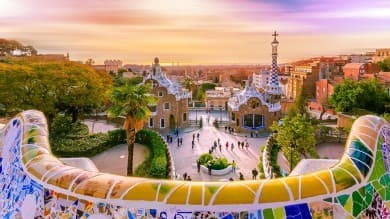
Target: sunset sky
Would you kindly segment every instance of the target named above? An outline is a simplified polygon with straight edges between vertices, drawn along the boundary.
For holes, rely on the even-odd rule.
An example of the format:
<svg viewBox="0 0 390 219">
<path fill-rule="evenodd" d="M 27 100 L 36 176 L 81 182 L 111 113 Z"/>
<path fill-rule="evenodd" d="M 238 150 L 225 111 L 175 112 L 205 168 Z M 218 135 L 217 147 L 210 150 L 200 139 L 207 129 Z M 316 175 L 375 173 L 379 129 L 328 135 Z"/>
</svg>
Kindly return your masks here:
<svg viewBox="0 0 390 219">
<path fill-rule="evenodd" d="M 37 48 L 40 53 L 70 53 L 71 59 L 84 61 L 92 57 L 98 65 L 106 59 L 120 59 L 127 63 L 149 64 L 157 55 L 163 63 L 179 62 L 189 64 L 270 64 L 272 33 L 275 30 L 279 32 L 279 45 L 280 63 L 317 55 L 334 55 L 344 53 L 358 53 L 382 47 L 390 48 L 390 0 L 384 0 L 270 0 L 65 0 L 0 0 L 0 38 L 16 39 L 25 44 L 30 44 Z"/>
</svg>

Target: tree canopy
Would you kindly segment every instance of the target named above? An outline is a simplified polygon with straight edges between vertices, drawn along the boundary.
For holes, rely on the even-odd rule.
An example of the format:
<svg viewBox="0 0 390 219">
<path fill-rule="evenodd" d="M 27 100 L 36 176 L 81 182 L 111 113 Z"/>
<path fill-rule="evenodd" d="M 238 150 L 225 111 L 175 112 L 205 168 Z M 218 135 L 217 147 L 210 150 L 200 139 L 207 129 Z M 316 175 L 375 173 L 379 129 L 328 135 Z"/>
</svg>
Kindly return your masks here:
<svg viewBox="0 0 390 219">
<path fill-rule="evenodd" d="M 282 124 L 278 126 L 277 122 L 272 125 L 271 129 L 277 133 L 276 142 L 281 146 L 284 153 L 287 159 L 290 160 L 291 147 L 293 150 L 293 155 L 292 162 L 294 167 L 298 163 L 302 156 L 306 156 L 309 155 L 313 157 L 319 157 L 315 149 L 316 140 L 315 137 L 315 129 L 310 120 L 305 114 L 299 114 L 299 113 L 293 116 L 287 116 L 282 119 Z"/>
<path fill-rule="evenodd" d="M 126 117 L 124 127 L 127 136 L 128 150 L 128 159 L 127 174 L 132 176 L 133 170 L 133 152 L 134 148 L 135 136 L 136 132 L 143 127 L 145 120 L 149 117 L 150 113 L 149 106 L 156 102 L 156 98 L 150 94 L 151 90 L 151 86 L 147 86 L 142 84 L 136 85 L 130 83 L 126 83 L 125 85 L 118 87 L 113 88 L 110 94 L 110 98 L 112 105 L 108 111 L 110 116 L 122 116 Z"/>
<path fill-rule="evenodd" d="M 374 113 L 381 114 L 390 110 L 390 95 L 386 91 L 383 85 L 382 85 L 375 79 L 358 81 L 358 82 L 349 79 L 345 79 L 340 85 L 336 86 L 334 92 L 329 101 L 332 106 L 339 112 L 353 112 L 360 109 L 367 110 Z"/>
<path fill-rule="evenodd" d="M 19 50 L 21 53 L 21 55 L 35 55 L 37 54 L 37 50 L 32 46 L 29 45 L 25 46 L 19 42 L 15 40 L 0 39 L 0 56 L 4 56 L 8 55 L 12 56 L 15 51 Z"/>
<path fill-rule="evenodd" d="M 97 72 L 89 66 L 75 62 L 65 61 L 48 61 L 44 60 L 24 58 L 9 58 L 4 62 L 0 62 L 0 113 L 7 115 L 11 115 L 18 112 L 29 109 L 36 109 L 42 111 L 49 119 L 53 118 L 55 114 L 62 112 L 71 115 L 75 121 L 80 114 L 87 113 L 106 104 L 108 100 L 108 92 L 111 85 L 110 77 L 105 73 Z"/>
<path fill-rule="evenodd" d="M 388 72 L 390 71 L 390 58 L 387 58 L 383 60 L 384 61 L 378 62 L 378 65 L 381 71 Z"/>
</svg>

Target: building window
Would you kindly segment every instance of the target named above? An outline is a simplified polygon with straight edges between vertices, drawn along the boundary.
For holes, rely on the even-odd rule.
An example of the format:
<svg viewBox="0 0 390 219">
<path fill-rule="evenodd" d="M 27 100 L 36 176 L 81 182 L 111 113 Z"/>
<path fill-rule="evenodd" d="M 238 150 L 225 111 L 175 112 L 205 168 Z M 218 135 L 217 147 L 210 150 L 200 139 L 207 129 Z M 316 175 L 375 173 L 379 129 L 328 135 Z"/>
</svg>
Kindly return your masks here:
<svg viewBox="0 0 390 219">
<path fill-rule="evenodd" d="M 160 128 L 165 128 L 165 122 L 164 118 L 161 118 L 160 121 Z"/>
<path fill-rule="evenodd" d="M 165 110 L 169 110 L 170 108 L 170 104 L 171 103 L 168 102 L 164 103 L 164 108 Z"/>
<path fill-rule="evenodd" d="M 149 108 L 150 112 L 155 113 L 157 110 L 157 105 L 148 105 L 148 110 Z"/>
<path fill-rule="evenodd" d="M 150 118 L 149 121 L 149 128 L 153 128 L 154 124 L 153 118 Z"/>
<path fill-rule="evenodd" d="M 158 94 L 159 97 L 162 97 L 163 96 L 163 92 L 161 91 L 159 91 Z"/>
<path fill-rule="evenodd" d="M 183 121 L 186 121 L 187 119 L 187 114 L 185 113 L 183 113 Z"/>
</svg>

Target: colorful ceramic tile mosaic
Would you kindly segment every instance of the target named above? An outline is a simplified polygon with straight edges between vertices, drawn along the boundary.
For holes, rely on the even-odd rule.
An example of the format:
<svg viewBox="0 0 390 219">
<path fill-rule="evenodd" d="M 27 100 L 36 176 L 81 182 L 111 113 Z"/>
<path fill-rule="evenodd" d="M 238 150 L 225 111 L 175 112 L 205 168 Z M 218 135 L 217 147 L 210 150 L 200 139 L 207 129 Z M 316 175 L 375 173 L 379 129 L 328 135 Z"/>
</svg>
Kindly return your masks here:
<svg viewBox="0 0 390 219">
<path fill-rule="evenodd" d="M 0 199 L 0 218 L 132 218 L 188 219 L 205 218 L 236 219 L 323 218 L 390 218 L 390 126 L 384 120 L 374 116 L 364 116 L 355 121 L 346 145 L 345 152 L 339 163 L 331 168 L 304 175 L 268 180 L 259 180 L 224 182 L 199 182 L 160 180 L 126 177 L 96 172 L 91 172 L 65 165 L 51 154 L 46 122 L 42 113 L 35 111 L 27 111 L 20 114 L 12 120 L 0 132 L 0 186 L 1 190 Z"/>
</svg>

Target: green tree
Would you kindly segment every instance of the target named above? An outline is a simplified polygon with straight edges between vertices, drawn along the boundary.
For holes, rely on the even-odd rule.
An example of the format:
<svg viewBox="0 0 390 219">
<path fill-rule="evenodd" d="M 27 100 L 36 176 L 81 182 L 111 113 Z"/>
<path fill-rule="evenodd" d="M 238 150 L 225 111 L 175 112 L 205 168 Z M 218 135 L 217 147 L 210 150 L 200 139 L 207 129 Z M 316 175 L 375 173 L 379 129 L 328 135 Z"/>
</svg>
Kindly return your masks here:
<svg viewBox="0 0 390 219">
<path fill-rule="evenodd" d="M 361 81 L 357 82 L 349 79 L 345 79 L 340 85 L 336 86 L 333 94 L 330 99 L 330 103 L 337 111 L 342 112 L 352 112 L 358 109 L 362 109 L 370 111 L 379 114 L 389 111 L 390 107 L 390 96 L 385 90 L 383 85 L 379 83 L 376 79 L 366 80 Z"/>
<path fill-rule="evenodd" d="M 133 85 L 127 82 L 124 86 L 113 88 L 110 97 L 112 104 L 108 111 L 110 116 L 125 116 L 124 128 L 126 132 L 127 137 L 128 151 L 128 158 L 127 175 L 133 175 L 133 155 L 136 132 L 141 129 L 144 125 L 145 120 L 149 117 L 150 113 L 148 106 L 154 104 L 156 101 L 155 97 L 150 94 L 151 88 L 150 86 L 140 85 Z"/>
<path fill-rule="evenodd" d="M 378 65 L 381 71 L 388 72 L 390 71 L 390 58 L 387 58 L 383 60 L 384 61 L 378 62 Z"/>
<path fill-rule="evenodd" d="M 282 119 L 282 124 L 278 125 L 275 121 L 270 130 L 277 132 L 276 141 L 281 146 L 285 156 L 289 159 L 291 155 L 291 149 L 292 147 L 292 163 L 294 167 L 298 163 L 302 156 L 306 156 L 309 155 L 313 157 L 319 157 L 315 149 L 316 140 L 315 137 L 315 129 L 311 122 L 310 118 L 303 114 L 297 114 L 294 116 L 287 116 Z"/>
<path fill-rule="evenodd" d="M 3 107 L 1 113 L 5 115 L 12 115 L 21 111 L 31 109 L 36 109 L 44 112 L 50 123 L 57 113 L 62 112 L 72 116 L 75 122 L 80 114 L 88 113 L 105 105 L 108 100 L 108 92 L 111 85 L 111 80 L 107 74 L 97 72 L 89 66 L 78 63 L 67 61 L 51 61 L 41 60 L 37 58 L 10 58 L 7 63 L 0 63 L 0 103 Z"/>
</svg>

